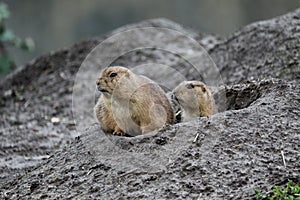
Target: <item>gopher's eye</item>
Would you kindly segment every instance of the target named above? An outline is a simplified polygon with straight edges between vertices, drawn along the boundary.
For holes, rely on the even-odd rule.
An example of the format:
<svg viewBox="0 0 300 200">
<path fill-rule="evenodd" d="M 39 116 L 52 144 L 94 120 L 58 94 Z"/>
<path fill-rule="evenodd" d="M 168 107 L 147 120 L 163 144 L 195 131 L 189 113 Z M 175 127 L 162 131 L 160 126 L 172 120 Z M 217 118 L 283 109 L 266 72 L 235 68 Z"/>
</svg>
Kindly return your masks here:
<svg viewBox="0 0 300 200">
<path fill-rule="evenodd" d="M 112 73 L 108 76 L 110 77 L 113 78 L 111 77 L 116 77 L 117 75 L 117 73 Z"/>
<path fill-rule="evenodd" d="M 188 84 L 187 83 L 186 88 L 191 89 L 195 88 L 194 87 L 194 85 L 192 84 Z"/>
</svg>

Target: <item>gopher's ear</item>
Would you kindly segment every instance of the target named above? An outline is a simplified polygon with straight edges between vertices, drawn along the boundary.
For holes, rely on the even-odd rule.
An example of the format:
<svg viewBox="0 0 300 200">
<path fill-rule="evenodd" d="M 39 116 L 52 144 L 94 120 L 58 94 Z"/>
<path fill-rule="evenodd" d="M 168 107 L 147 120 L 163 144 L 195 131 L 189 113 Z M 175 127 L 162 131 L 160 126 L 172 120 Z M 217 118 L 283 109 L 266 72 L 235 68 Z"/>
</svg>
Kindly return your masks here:
<svg viewBox="0 0 300 200">
<path fill-rule="evenodd" d="M 203 93 L 207 92 L 206 91 L 206 90 L 205 86 L 201 85 L 200 87 L 201 87 Z"/>
<path fill-rule="evenodd" d="M 131 74 L 129 70 L 126 72 L 125 71 L 125 76 L 126 78 L 130 78 L 131 76 Z"/>
</svg>

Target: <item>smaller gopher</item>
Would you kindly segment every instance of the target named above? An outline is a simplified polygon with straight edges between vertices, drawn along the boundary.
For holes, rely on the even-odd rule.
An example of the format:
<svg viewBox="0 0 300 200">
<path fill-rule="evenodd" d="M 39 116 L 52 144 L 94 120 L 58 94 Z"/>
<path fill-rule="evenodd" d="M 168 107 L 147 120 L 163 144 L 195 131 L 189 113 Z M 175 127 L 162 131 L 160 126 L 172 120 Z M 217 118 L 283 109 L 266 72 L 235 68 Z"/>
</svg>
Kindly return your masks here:
<svg viewBox="0 0 300 200">
<path fill-rule="evenodd" d="M 180 107 L 181 113 L 181 120 L 179 121 L 185 121 L 183 122 L 189 121 L 196 117 L 210 116 L 211 115 L 215 114 L 217 111 L 213 96 L 208 88 L 203 82 L 197 81 L 185 81 L 181 83 L 173 90 L 173 97 L 175 101 L 177 101 Z"/>
<path fill-rule="evenodd" d="M 164 92 L 159 85 L 145 76 L 137 75 L 125 67 L 115 66 L 117 67 L 108 67 L 102 71 L 96 83 L 99 91 L 102 93 L 94 109 L 97 118 L 100 123 L 102 128 L 105 132 L 112 133 L 119 135 L 123 135 L 127 134 L 133 136 L 147 133 L 162 127 L 166 124 L 174 124 L 175 120 L 175 116 L 169 101 Z"/>
</svg>

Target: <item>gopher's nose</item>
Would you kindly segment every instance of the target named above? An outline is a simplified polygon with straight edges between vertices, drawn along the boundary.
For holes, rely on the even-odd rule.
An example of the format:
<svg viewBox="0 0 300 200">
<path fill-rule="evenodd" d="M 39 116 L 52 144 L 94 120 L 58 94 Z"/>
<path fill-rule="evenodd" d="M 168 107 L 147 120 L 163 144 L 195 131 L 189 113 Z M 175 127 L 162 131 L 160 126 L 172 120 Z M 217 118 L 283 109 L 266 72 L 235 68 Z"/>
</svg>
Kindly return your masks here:
<svg viewBox="0 0 300 200">
<path fill-rule="evenodd" d="M 99 86 L 100 84 L 100 82 L 98 81 L 96 81 L 96 85 Z"/>
</svg>

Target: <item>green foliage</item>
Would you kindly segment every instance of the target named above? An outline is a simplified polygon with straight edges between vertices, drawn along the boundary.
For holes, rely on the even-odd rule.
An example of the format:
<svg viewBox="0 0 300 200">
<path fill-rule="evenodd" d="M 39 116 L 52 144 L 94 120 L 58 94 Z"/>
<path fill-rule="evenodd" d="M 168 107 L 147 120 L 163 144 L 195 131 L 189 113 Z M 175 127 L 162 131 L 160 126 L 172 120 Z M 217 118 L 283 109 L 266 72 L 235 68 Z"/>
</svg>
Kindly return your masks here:
<svg viewBox="0 0 300 200">
<path fill-rule="evenodd" d="M 0 74 L 4 74 L 4 75 L 9 73 L 11 70 L 11 66 L 15 65 L 14 64 L 13 60 L 8 56 L 5 56 L 1 55 L 0 58 Z"/>
<path fill-rule="evenodd" d="M 258 198 L 265 200 L 300 200 L 300 187 L 298 184 L 294 184 L 290 179 L 285 188 L 281 188 L 278 186 L 274 186 L 271 191 L 264 194 L 259 190 L 255 190 L 255 192 Z"/>
<path fill-rule="evenodd" d="M 18 37 L 10 30 L 5 30 L 5 28 L 3 24 L 0 24 L 0 42 L 3 46 L 3 44 L 8 44 L 19 48 L 25 51 L 31 51 L 34 47 L 34 43 L 32 39 L 30 38 L 26 38 L 23 40 Z"/>
<path fill-rule="evenodd" d="M 0 3 L 0 22 L 4 21 L 2 20 L 8 18 L 10 17 L 10 13 L 8 9 L 6 4 L 2 3 Z"/>
<path fill-rule="evenodd" d="M 0 3 L 0 74 L 7 74 L 12 70 L 14 66 L 14 62 L 12 58 L 8 54 L 7 50 L 6 49 L 7 46 L 13 46 L 25 51 L 30 51 L 34 49 L 34 43 L 32 39 L 28 38 L 22 39 L 15 35 L 12 30 L 6 29 L 4 22 L 7 19 L 11 16 L 10 12 L 8 9 L 7 5 L 3 3 Z"/>
</svg>

